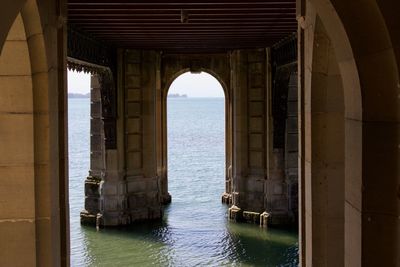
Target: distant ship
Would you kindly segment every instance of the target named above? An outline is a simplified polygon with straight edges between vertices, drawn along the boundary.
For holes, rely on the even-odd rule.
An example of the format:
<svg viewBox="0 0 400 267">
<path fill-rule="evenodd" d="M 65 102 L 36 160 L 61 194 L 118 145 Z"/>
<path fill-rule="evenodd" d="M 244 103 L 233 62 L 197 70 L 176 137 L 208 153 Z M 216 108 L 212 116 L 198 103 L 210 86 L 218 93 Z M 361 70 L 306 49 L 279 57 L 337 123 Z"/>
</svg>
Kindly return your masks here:
<svg viewBox="0 0 400 267">
<path fill-rule="evenodd" d="M 168 94 L 168 97 L 171 98 L 186 98 L 189 97 L 185 94 L 179 95 L 181 94 Z"/>
</svg>

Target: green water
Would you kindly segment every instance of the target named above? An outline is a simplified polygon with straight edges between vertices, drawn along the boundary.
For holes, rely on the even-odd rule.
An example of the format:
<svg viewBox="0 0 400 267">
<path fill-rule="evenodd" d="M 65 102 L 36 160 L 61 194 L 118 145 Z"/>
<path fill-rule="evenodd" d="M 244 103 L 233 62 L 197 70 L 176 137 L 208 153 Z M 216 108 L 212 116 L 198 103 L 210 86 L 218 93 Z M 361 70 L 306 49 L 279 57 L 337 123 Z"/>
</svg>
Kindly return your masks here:
<svg viewBox="0 0 400 267">
<path fill-rule="evenodd" d="M 168 99 L 168 146 L 169 190 L 173 199 L 172 203 L 165 208 L 165 214 L 162 222 L 141 224 L 119 229 L 106 228 L 99 231 L 91 227 L 84 227 L 79 224 L 79 212 L 84 204 L 83 183 L 89 166 L 89 99 L 69 99 L 70 188 L 71 244 L 71 266 L 298 266 L 297 232 L 288 230 L 262 229 L 255 225 L 231 223 L 227 219 L 227 207 L 219 202 L 224 189 L 224 99 Z"/>
</svg>

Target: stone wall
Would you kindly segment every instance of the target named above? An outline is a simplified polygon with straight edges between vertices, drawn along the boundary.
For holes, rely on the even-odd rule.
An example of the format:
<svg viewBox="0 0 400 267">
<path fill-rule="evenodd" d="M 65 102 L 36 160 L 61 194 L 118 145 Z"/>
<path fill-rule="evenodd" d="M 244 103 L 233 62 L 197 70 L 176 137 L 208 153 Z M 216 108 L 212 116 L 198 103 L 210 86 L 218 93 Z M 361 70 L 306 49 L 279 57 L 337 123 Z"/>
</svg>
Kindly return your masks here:
<svg viewBox="0 0 400 267">
<path fill-rule="evenodd" d="M 171 197 L 168 192 L 168 168 L 167 164 L 168 160 L 167 143 L 167 97 L 169 88 L 173 81 L 180 75 L 187 72 L 199 73 L 203 71 L 212 75 L 221 83 L 225 96 L 225 117 L 226 161 L 225 171 L 226 175 L 225 180 L 225 191 L 223 195 L 223 202 L 230 203 L 231 197 L 231 190 L 232 178 L 231 174 L 232 164 L 232 103 L 230 59 L 230 53 L 208 54 L 168 54 L 162 54 L 160 61 L 160 81 L 159 90 L 157 96 L 159 100 L 158 105 L 160 105 L 158 112 L 157 130 L 161 135 L 158 141 L 157 147 L 161 149 L 161 158 L 158 163 L 161 177 L 162 191 L 164 198 L 170 201 Z"/>
<path fill-rule="evenodd" d="M 91 77 L 91 84 L 90 99 L 91 103 L 90 112 L 90 166 L 89 175 L 85 181 L 85 204 L 84 209 L 81 213 L 81 222 L 84 224 L 96 224 L 96 219 L 97 215 L 100 211 L 100 183 L 103 178 L 105 170 L 105 158 L 104 125 L 102 117 L 101 86 L 99 74 L 93 74 Z"/>
<path fill-rule="evenodd" d="M 264 211 L 265 207 L 264 203 L 266 171 L 266 119 L 266 78 L 265 74 L 266 62 L 265 48 L 253 51 L 236 51 L 232 54 L 233 60 L 232 72 L 234 73 L 232 85 L 232 89 L 234 97 L 233 110 L 233 119 L 234 123 L 233 132 L 233 151 L 234 159 L 232 167 L 233 185 L 233 205 L 245 210 L 260 212 Z"/>
<path fill-rule="evenodd" d="M 0 18 L 0 179 L 0 266 L 69 266 L 69 240 L 68 177 L 68 158 L 66 92 L 66 66 L 64 46 L 66 40 L 65 27 L 65 6 L 55 1 L 27 0 L 7 1 L 1 1 Z"/>
<path fill-rule="evenodd" d="M 296 177 L 292 176 L 288 180 L 286 174 L 295 172 L 283 148 L 277 149 L 273 146 L 275 136 L 273 107 L 271 95 L 273 92 L 269 49 L 235 51 L 219 54 L 187 55 L 164 54 L 153 51 L 121 50 L 119 54 L 118 110 L 124 115 L 118 117 L 117 130 L 117 150 L 107 149 L 97 142 L 105 136 L 96 125 L 102 122 L 96 116 L 98 100 L 93 102 L 92 109 L 92 161 L 91 178 L 87 182 L 86 201 L 91 204 L 84 208 L 94 211 L 98 200 L 100 204 L 97 219 L 97 225 L 115 225 L 128 224 L 138 220 L 162 218 L 161 204 L 170 202 L 171 197 L 168 192 L 166 101 L 169 87 L 175 78 L 187 71 L 197 72 L 206 71 L 218 79 L 224 88 L 226 111 L 226 164 L 225 191 L 223 195 L 223 201 L 236 207 L 230 211 L 239 211 L 233 217 L 238 220 L 247 218 L 242 214 L 249 214 L 249 221 L 258 221 L 261 213 L 268 212 L 269 224 L 286 224 L 293 220 L 294 189 Z M 286 114 L 283 114 L 283 121 L 294 134 L 281 137 L 289 140 L 289 150 L 294 153 L 292 145 L 296 130 L 290 119 L 286 122 Z M 296 94 L 296 87 L 290 86 L 288 78 L 282 88 L 288 95 L 288 87 L 292 88 L 291 95 Z M 296 98 L 292 104 L 285 100 L 285 105 L 296 105 Z M 100 153 L 97 149 L 104 149 L 105 153 Z M 109 164 L 114 164 L 113 171 Z"/>
<path fill-rule="evenodd" d="M 298 220 L 298 140 L 299 136 L 298 121 L 298 83 L 297 64 L 295 71 L 291 72 L 288 83 L 287 110 L 285 137 L 285 172 L 289 203 L 290 219 L 297 224 Z"/>
<path fill-rule="evenodd" d="M 168 192 L 167 141 L 166 101 L 169 87 L 175 78 L 187 71 L 197 72 L 206 71 L 218 79 L 224 88 L 226 109 L 226 169 L 224 202 L 234 206 L 231 213 L 236 210 L 235 220 L 259 221 L 260 213 L 267 212 L 270 224 L 286 224 L 293 219 L 293 211 L 289 211 L 289 194 L 295 185 L 295 178 L 292 174 L 290 186 L 286 177 L 285 164 L 287 156 L 283 148 L 277 149 L 273 146 L 275 133 L 274 126 L 274 115 L 271 111 L 272 107 L 272 76 L 270 60 L 271 54 L 269 49 L 255 49 L 216 54 L 194 55 L 164 54 L 154 51 L 128 50 L 119 50 L 119 80 L 117 90 L 119 115 L 117 125 L 117 150 L 109 149 L 99 143 L 104 137 L 103 128 L 95 127 L 102 123 L 97 114 L 99 101 L 92 101 L 92 164 L 86 192 L 86 210 L 96 210 L 98 200 L 100 204 L 97 219 L 97 225 L 116 225 L 127 224 L 140 220 L 162 218 L 162 209 L 161 204 L 170 202 L 171 197 Z M 295 138 L 296 129 L 291 129 L 293 135 L 282 136 L 282 140 Z M 288 95 L 289 79 L 282 89 Z M 292 87 L 291 95 L 296 94 L 296 87 Z M 292 172 L 295 167 L 291 166 L 286 169 Z M 282 122 L 286 124 L 286 113 Z"/>
<path fill-rule="evenodd" d="M 160 200 L 160 180 L 157 175 L 156 152 L 156 119 L 155 115 L 156 109 L 156 71 L 158 54 L 153 51 L 124 50 L 123 65 L 124 88 L 125 112 L 125 125 L 124 129 L 125 137 L 125 153 L 127 212 L 130 217 L 131 221 L 161 218 L 162 213 Z"/>
</svg>

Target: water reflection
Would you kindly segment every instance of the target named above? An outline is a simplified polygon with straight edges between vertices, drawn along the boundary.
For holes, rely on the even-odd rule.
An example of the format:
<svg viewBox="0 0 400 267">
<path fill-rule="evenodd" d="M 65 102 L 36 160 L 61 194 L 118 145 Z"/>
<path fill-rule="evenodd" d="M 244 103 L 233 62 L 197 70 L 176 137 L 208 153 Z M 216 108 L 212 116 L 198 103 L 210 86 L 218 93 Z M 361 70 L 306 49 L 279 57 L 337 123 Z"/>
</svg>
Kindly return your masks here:
<svg viewBox="0 0 400 267">
<path fill-rule="evenodd" d="M 298 266 L 298 254 L 297 233 L 294 231 L 274 229 L 273 228 L 265 229 L 252 225 L 240 224 L 229 222 L 227 228 L 235 246 L 236 247 L 234 257 L 235 261 L 252 266 Z"/>
<path fill-rule="evenodd" d="M 224 225 L 215 225 L 210 229 L 211 225 L 203 224 L 204 227 L 191 226 L 185 222 L 177 223 L 169 223 L 168 215 L 163 221 L 136 225 L 118 229 L 110 228 L 102 229 L 98 232 L 92 227 L 83 227 L 84 239 L 87 250 L 87 255 L 85 265 L 90 266 L 222 266 L 226 265 L 233 266 L 297 266 L 297 234 L 293 232 L 273 229 L 263 229 L 253 225 L 230 223 L 224 217 Z"/>
<path fill-rule="evenodd" d="M 224 156 L 224 110 L 223 99 L 184 99 L 169 101 L 168 106 L 168 138 L 169 189 L 173 198 L 172 204 L 166 207 L 163 220 L 158 222 L 138 224 L 121 229 L 107 228 L 97 232 L 95 228 L 80 226 L 79 221 L 79 212 L 83 206 L 83 182 L 89 167 L 89 100 L 70 100 L 70 186 L 71 238 L 71 266 L 121 267 L 128 266 L 283 266 L 297 266 L 297 234 L 292 231 L 269 229 L 265 230 L 253 225 L 231 223 L 227 221 L 227 206 L 220 204 L 220 197 L 224 189 L 225 165 Z M 189 125 L 187 121 L 195 121 L 197 125 Z M 82 114 L 86 114 L 84 120 Z"/>
</svg>

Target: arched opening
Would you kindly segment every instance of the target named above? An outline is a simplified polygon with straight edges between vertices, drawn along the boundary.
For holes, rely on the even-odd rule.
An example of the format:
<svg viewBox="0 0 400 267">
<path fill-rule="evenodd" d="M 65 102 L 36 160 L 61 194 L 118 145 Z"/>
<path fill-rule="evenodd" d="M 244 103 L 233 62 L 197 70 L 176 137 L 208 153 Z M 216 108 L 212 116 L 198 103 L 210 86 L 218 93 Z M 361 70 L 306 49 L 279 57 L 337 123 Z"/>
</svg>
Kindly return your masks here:
<svg viewBox="0 0 400 267">
<path fill-rule="evenodd" d="M 11 9 L 5 17 L 1 27 L 0 45 L 1 49 L 0 62 L 0 129 L 0 144 L 4 152 L 0 157 L 0 174 L 2 181 L 0 201 L 5 209 L 1 210 L 0 223 L 1 235 L 4 246 L 0 258 L 0 266 L 19 266 L 36 264 L 41 266 L 68 265 L 68 224 L 67 195 L 65 173 L 64 118 L 63 114 L 64 100 L 63 92 L 57 89 L 63 89 L 63 72 L 58 72 L 49 62 L 45 44 L 47 40 L 43 33 L 40 13 L 36 1 L 16 1 L 10 4 Z M 9 31 L 3 31 L 3 26 L 8 27 L 8 21 L 15 20 Z M 19 10 L 18 14 L 13 13 L 12 10 Z"/>
<path fill-rule="evenodd" d="M 87 239 L 90 234 L 91 227 L 85 227 L 85 225 L 96 225 L 96 216 L 100 211 L 101 207 L 100 184 L 104 185 L 107 182 L 105 178 L 107 147 L 111 137 L 106 133 L 105 126 L 108 122 L 111 102 L 109 93 L 113 91 L 112 77 L 110 69 L 74 59 L 68 57 L 68 101 L 69 141 L 69 173 L 70 213 L 71 265 L 79 265 L 96 264 L 93 258 L 98 255 L 90 255 Z"/>
<path fill-rule="evenodd" d="M 26 34 L 21 14 L 19 14 L 15 20 L 9 32 L 0 55 L 0 68 L 1 72 L 0 83 L 0 106 L 1 118 L 0 143 L 2 150 L 8 152 L 0 154 L 0 165 L 9 167 L 0 167 L 0 174 L 2 178 L 2 191 L 0 195 L 0 200 L 7 209 L 1 209 L 1 219 L 12 218 L 16 221 L 23 219 L 29 219 L 34 220 L 36 216 L 35 207 L 35 195 L 34 144 L 33 140 L 34 132 L 34 115 L 32 74 L 29 50 L 26 38 Z M 29 265 L 36 260 L 35 249 L 35 236 L 28 233 L 35 231 L 35 223 L 29 223 L 17 222 L 6 224 L 2 222 L 0 227 L 2 239 L 8 241 L 8 252 L 12 253 L 10 257 L 0 257 L 0 266 L 12 266 L 19 261 Z M 17 248 L 27 254 L 22 258 L 13 253 Z M 20 234 L 16 235 L 16 227 Z M 18 60 L 13 59 L 18 56 Z"/>
<path fill-rule="evenodd" d="M 339 68 L 343 87 L 345 147 L 344 152 L 344 203 L 339 203 L 344 206 L 344 227 L 343 236 L 344 248 L 341 252 L 345 266 L 355 266 L 396 265 L 399 235 L 395 235 L 399 228 L 398 217 L 398 195 L 395 188 L 399 185 L 398 164 L 399 153 L 398 146 L 398 91 L 399 85 L 398 66 L 396 58 L 398 54 L 397 39 L 393 37 L 393 18 L 387 11 L 389 6 L 392 15 L 398 6 L 394 5 L 384 5 L 378 1 L 373 1 L 363 6 L 341 5 L 336 1 L 322 0 L 306 0 L 306 21 L 299 21 L 304 31 L 305 46 L 303 67 L 305 75 L 304 80 L 305 85 L 304 90 L 305 95 L 312 92 L 312 65 L 313 61 L 311 47 L 315 48 L 314 30 L 317 30 L 318 22 L 322 23 L 331 42 Z M 307 154 L 307 150 L 312 151 L 311 142 L 303 146 L 305 162 L 303 166 L 305 180 L 302 202 L 306 205 L 302 215 L 306 217 L 302 222 L 302 248 L 305 254 L 301 253 L 303 259 L 302 264 L 309 265 L 321 260 L 330 262 L 332 255 L 318 253 L 323 250 L 328 251 L 331 246 L 322 238 L 318 227 L 307 218 L 312 218 L 314 210 L 307 207 L 312 199 L 307 188 L 311 187 L 310 178 L 312 167 L 306 164 L 311 158 L 311 153 Z M 306 101 L 304 109 L 306 115 L 309 110 Z M 370 43 L 371 33 L 376 41 Z M 301 127 L 307 129 L 310 125 L 306 124 Z M 305 136 L 309 134 L 306 129 Z"/>
<path fill-rule="evenodd" d="M 304 59 L 301 63 L 304 70 L 304 92 L 301 110 L 303 124 L 301 133 L 303 137 L 301 145 L 301 195 L 302 208 L 300 228 L 301 232 L 301 264 L 306 265 L 328 265 L 326 264 L 357 266 L 361 265 L 361 253 L 362 167 L 362 122 L 363 118 L 360 80 L 349 38 L 334 8 L 329 8 L 332 4 L 327 1 L 325 6 L 321 2 L 307 1 L 306 26 L 303 25 L 305 42 Z"/>
<path fill-rule="evenodd" d="M 296 265 L 298 261 L 297 252 L 297 236 L 295 232 L 277 229 L 260 230 L 258 225 L 240 224 L 229 221 L 227 217 L 228 206 L 221 204 L 219 200 L 221 193 L 230 190 L 229 173 L 229 169 L 226 165 L 225 155 L 229 144 L 226 137 L 229 133 L 228 116 L 227 111 L 230 104 L 224 87 L 213 75 L 205 73 L 200 74 L 192 74 L 186 70 L 173 79 L 165 91 L 166 127 L 168 163 L 168 189 L 172 196 L 172 203 L 166 207 L 164 216 L 168 229 L 169 238 L 180 236 L 173 245 L 176 250 L 176 259 L 178 263 L 186 264 L 191 263 L 200 265 L 225 264 L 235 262 L 257 266 Z M 211 86 L 197 78 L 201 75 L 208 77 L 212 83 L 210 90 L 219 90 L 219 94 L 210 95 L 205 93 L 204 86 Z M 182 247 L 187 248 L 190 256 L 183 253 Z M 216 96 L 220 98 L 206 98 L 203 96 Z M 223 182 L 224 174 L 226 178 L 226 189 Z M 210 256 L 210 250 L 214 251 Z"/>
<path fill-rule="evenodd" d="M 313 54 L 312 59 L 311 93 L 308 98 L 310 105 L 306 118 L 310 126 L 311 133 L 309 143 L 311 148 L 309 154 L 310 159 L 309 163 L 310 171 L 309 182 L 311 186 L 307 189 L 306 194 L 310 199 L 311 207 L 307 207 L 313 211 L 309 219 L 314 232 L 319 234 L 311 237 L 315 247 L 313 251 L 313 265 L 322 266 L 330 264 L 341 267 L 344 263 L 344 198 L 345 164 L 344 152 L 345 142 L 344 119 L 344 94 L 341 75 L 332 43 L 320 19 L 317 17 L 315 25 Z"/>
<path fill-rule="evenodd" d="M 175 149 L 181 145 L 182 152 L 187 151 L 187 155 L 192 155 L 202 162 L 197 165 L 198 167 L 213 168 L 208 163 L 204 162 L 208 155 L 218 155 L 216 159 L 221 172 L 217 171 L 221 177 L 227 177 L 227 166 L 226 155 L 229 148 L 227 135 L 228 133 L 228 119 L 226 109 L 227 103 L 226 90 L 219 80 L 209 73 L 203 72 L 194 74 L 186 71 L 187 72 L 180 73 L 169 83 L 165 90 L 163 102 L 165 108 L 164 119 L 164 142 L 166 150 L 164 153 L 166 161 L 167 177 L 170 176 L 171 167 L 180 161 L 175 156 L 183 156 Z M 179 140 L 181 133 L 187 139 L 188 143 L 183 145 Z M 209 138 L 215 142 L 214 147 L 205 141 Z M 197 169 L 189 168 L 185 171 L 196 173 Z M 227 191 L 227 189 L 221 188 L 218 196 Z M 175 118 L 179 119 L 173 123 L 175 124 L 170 125 L 170 121 Z M 189 140 L 197 136 L 196 142 L 189 142 Z M 184 130 L 187 125 L 191 126 L 190 131 Z M 190 151 L 193 146 L 198 146 L 198 148 Z M 168 112 L 172 104 L 174 108 Z M 186 112 L 183 117 L 180 112 Z M 195 123 L 206 124 L 201 125 Z M 199 130 L 204 132 L 197 132 Z"/>
<path fill-rule="evenodd" d="M 174 196 L 174 192 L 180 194 L 176 187 L 178 181 L 184 182 L 185 181 L 192 185 L 188 187 L 193 192 L 206 187 L 207 182 L 212 183 L 215 190 L 220 191 L 208 196 L 212 203 L 219 203 L 218 199 L 224 191 L 225 163 L 226 135 L 225 96 L 223 87 L 216 78 L 209 74 L 204 72 L 197 74 L 186 72 L 177 77 L 168 88 L 166 102 L 167 112 L 168 176 L 175 181 L 169 180 L 169 185 L 173 187 L 169 192 Z M 205 184 L 198 183 L 202 178 Z M 205 195 L 212 193 L 205 191 Z"/>
<path fill-rule="evenodd" d="M 225 191 L 219 193 L 224 193 L 222 197 L 223 202 L 227 203 L 231 200 L 230 196 L 232 183 L 231 182 L 232 146 L 232 105 L 230 96 L 229 77 L 226 72 L 225 65 L 217 66 L 215 71 L 209 68 L 199 68 L 194 72 L 189 68 L 183 67 L 179 70 L 179 65 L 173 67 L 166 67 L 161 73 L 161 89 L 159 94 L 157 94 L 157 114 L 156 118 L 159 128 L 157 140 L 159 142 L 157 154 L 160 168 L 158 171 L 161 178 L 161 194 L 163 204 L 171 202 L 171 196 L 168 191 L 168 168 L 167 115 L 167 100 L 170 89 L 174 82 L 179 82 L 179 78 L 183 77 L 181 85 L 183 88 L 174 92 L 175 88 L 171 92 L 175 94 L 187 90 L 194 92 L 192 96 L 217 96 L 224 100 L 224 116 L 225 120 L 222 124 L 224 128 L 224 142 L 225 164 L 224 168 L 225 172 Z M 195 80 L 190 79 L 190 77 L 197 77 L 200 82 L 196 84 Z M 200 86 L 211 86 L 206 92 Z"/>
<path fill-rule="evenodd" d="M 97 132 L 91 133 L 91 126 L 99 123 L 99 117 L 96 113 L 91 115 L 93 104 L 98 100 L 92 98 L 99 95 L 96 88 L 93 89 L 93 81 L 91 84 L 91 74 L 87 73 L 68 70 L 68 131 L 69 185 L 70 238 L 71 242 L 70 247 L 70 258 L 71 266 L 80 266 L 86 264 L 84 255 L 88 253 L 84 239 L 85 229 L 81 227 L 79 215 L 85 205 L 84 191 L 83 180 L 89 175 L 91 156 L 90 141 L 93 137 L 97 142 L 99 138 Z M 92 94 L 91 91 L 97 91 Z M 92 120 L 96 122 L 91 123 Z"/>
</svg>

